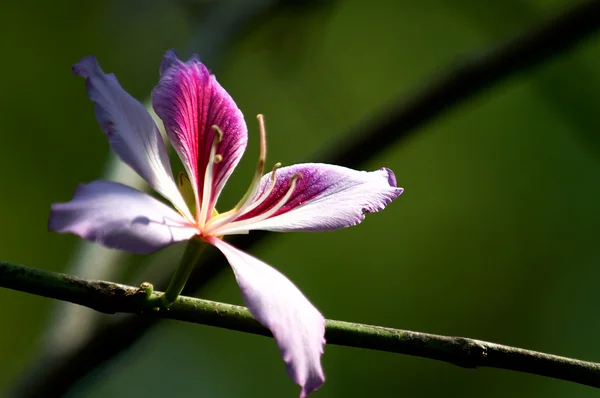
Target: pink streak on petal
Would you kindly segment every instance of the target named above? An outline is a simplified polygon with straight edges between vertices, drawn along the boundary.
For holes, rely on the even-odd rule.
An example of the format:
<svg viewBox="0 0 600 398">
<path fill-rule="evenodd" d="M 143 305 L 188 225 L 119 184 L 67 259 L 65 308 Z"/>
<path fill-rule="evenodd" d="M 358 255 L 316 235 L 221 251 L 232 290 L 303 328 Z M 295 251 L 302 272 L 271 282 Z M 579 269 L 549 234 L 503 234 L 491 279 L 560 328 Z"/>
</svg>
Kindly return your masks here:
<svg viewBox="0 0 600 398">
<path fill-rule="evenodd" d="M 179 241 L 186 240 L 198 233 L 197 229 L 171 208 L 148 195 L 132 188 L 118 183 L 98 180 L 78 187 L 71 202 L 52 204 L 48 230 L 63 233 L 73 233 L 87 240 L 109 247 L 137 253 L 149 253 Z"/>
<path fill-rule="evenodd" d="M 273 333 L 278 345 L 289 375 L 292 380 L 302 387 L 300 398 L 305 397 L 323 384 L 325 379 L 320 360 L 325 342 L 325 319 L 292 282 L 279 272 L 265 263 L 243 252 L 215 237 L 207 237 L 208 241 L 219 249 L 226 257 L 234 272 L 245 302 L 253 316 Z"/>
<path fill-rule="evenodd" d="M 197 196 L 203 193 L 204 177 L 215 133 L 211 126 L 218 125 L 224 134 L 216 153 L 221 155 L 223 160 L 214 166 L 212 178 L 213 186 L 209 208 L 210 214 L 225 183 L 240 160 L 247 145 L 247 128 L 241 112 L 233 100 L 195 55 L 184 63 L 177 58 L 175 52 L 171 50 L 166 53 L 161 66 L 161 78 L 152 95 L 154 109 L 164 123 L 169 137 L 181 159 L 195 188 Z"/>
<path fill-rule="evenodd" d="M 284 232 L 291 231 L 318 231 L 331 230 L 355 225 L 363 221 L 366 213 L 377 212 L 384 209 L 388 204 L 402 193 L 404 189 L 396 187 L 395 175 L 391 170 L 384 168 L 372 172 L 358 171 L 339 166 L 323 164 L 300 164 L 279 169 L 276 173 L 276 184 L 266 200 L 253 210 L 240 216 L 230 224 L 217 230 L 215 234 L 227 234 L 242 233 L 252 230 L 260 229 Z M 298 172 L 303 177 L 297 180 L 295 190 L 287 203 L 267 219 L 248 225 L 236 227 L 236 223 L 256 217 L 267 212 L 276 205 L 289 189 L 292 176 Z M 271 186 L 271 172 L 262 178 L 259 189 L 253 200 L 258 198 Z"/>
</svg>

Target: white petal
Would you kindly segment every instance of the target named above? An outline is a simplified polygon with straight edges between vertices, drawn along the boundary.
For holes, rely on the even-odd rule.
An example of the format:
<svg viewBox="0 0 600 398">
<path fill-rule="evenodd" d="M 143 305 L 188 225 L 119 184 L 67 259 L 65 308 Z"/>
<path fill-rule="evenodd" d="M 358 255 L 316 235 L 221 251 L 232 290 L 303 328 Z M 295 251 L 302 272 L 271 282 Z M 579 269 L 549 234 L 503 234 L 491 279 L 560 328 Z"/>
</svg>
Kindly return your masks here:
<svg viewBox="0 0 600 398">
<path fill-rule="evenodd" d="M 102 129 L 106 134 L 112 149 L 122 160 L 130 166 L 158 192 L 170 201 L 191 220 L 192 217 L 185 203 L 174 182 L 170 165 L 164 142 L 156 125 L 144 106 L 130 95 L 121 87 L 114 74 L 105 74 L 100 67 L 95 57 L 85 57 L 77 64 L 73 66 L 74 73 L 86 78 L 86 85 L 89 97 L 94 103 L 95 115 Z"/>
<path fill-rule="evenodd" d="M 176 242 L 189 239 L 198 232 L 197 228 L 168 206 L 146 194 L 127 186 L 118 183 L 98 180 L 78 187 L 72 200 L 66 203 L 53 204 L 49 221 L 49 230 L 63 233 L 68 232 L 78 235 L 85 239 L 110 247 L 137 253 L 149 253 Z"/>
<path fill-rule="evenodd" d="M 303 388 L 299 397 L 304 397 L 321 386 L 325 380 L 320 360 L 325 342 L 325 319 L 290 280 L 275 269 L 255 258 L 214 237 L 209 237 L 208 241 L 217 247 L 226 257 L 234 272 L 245 302 L 253 316 L 273 333 L 283 358 L 286 363 L 289 376 Z"/>
<path fill-rule="evenodd" d="M 265 175 L 262 179 L 257 193 L 252 200 L 262 202 L 251 210 L 211 232 L 215 236 L 244 233 L 253 230 L 266 230 L 282 232 L 297 231 L 317 231 L 332 230 L 355 225 L 363 221 L 366 213 L 373 213 L 384 209 L 388 204 L 402 193 L 403 189 L 397 187 L 394 174 L 391 170 L 384 168 L 371 172 L 353 170 L 339 166 L 324 164 L 300 164 L 282 168 L 276 171 L 276 183 L 263 201 L 263 194 L 269 191 L 272 184 L 272 173 Z M 303 176 L 296 180 L 295 187 L 288 201 L 281 207 L 281 201 L 290 189 L 290 182 L 295 174 Z"/>
</svg>

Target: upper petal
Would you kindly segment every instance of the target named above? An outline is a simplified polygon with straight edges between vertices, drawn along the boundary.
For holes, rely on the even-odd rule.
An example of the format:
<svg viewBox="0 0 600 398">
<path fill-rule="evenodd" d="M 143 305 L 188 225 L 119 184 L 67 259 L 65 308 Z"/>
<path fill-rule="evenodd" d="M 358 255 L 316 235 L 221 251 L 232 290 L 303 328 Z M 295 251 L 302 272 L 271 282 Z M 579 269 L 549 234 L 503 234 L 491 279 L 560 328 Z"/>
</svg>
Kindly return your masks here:
<svg viewBox="0 0 600 398">
<path fill-rule="evenodd" d="M 174 182 L 170 165 L 164 142 L 156 125 L 144 106 L 130 95 L 121 87 L 114 74 L 105 74 L 97 62 L 96 57 L 84 57 L 78 64 L 73 65 L 74 73 L 85 78 L 88 95 L 93 102 L 96 117 L 102 129 L 106 134 L 112 149 L 122 160 L 130 166 L 158 192 L 173 203 L 181 211 L 191 218 L 190 214 Z"/>
<path fill-rule="evenodd" d="M 216 235 L 235 234 L 259 229 L 283 232 L 292 231 L 318 231 L 331 230 L 356 225 L 365 218 L 365 214 L 379 211 L 402 193 L 403 189 L 396 186 L 396 180 L 392 171 L 384 168 L 371 172 L 353 170 L 339 166 L 324 164 L 299 164 L 276 170 L 276 181 L 272 189 L 265 198 L 261 197 L 272 187 L 272 173 L 265 175 L 261 180 L 258 191 L 252 200 L 257 203 L 233 221 L 211 232 Z M 295 174 L 301 174 L 288 201 L 277 210 L 273 212 L 290 189 L 290 182 Z"/>
<path fill-rule="evenodd" d="M 201 199 L 210 201 L 209 209 L 213 208 L 222 189 L 243 154 L 247 144 L 247 128 L 241 112 L 233 100 L 204 65 L 194 56 L 186 62 L 180 61 L 174 51 L 170 50 L 166 53 L 161 66 L 161 78 L 152 95 L 154 109 L 159 117 L 163 120 L 168 136 L 181 159 L 187 171 L 198 198 L 202 196 L 205 176 L 211 148 L 215 135 L 213 125 L 219 126 L 223 133 L 223 139 L 218 145 L 217 154 L 222 155 L 222 160 L 213 167 L 212 175 L 208 177 L 211 183 L 210 197 Z"/>
<path fill-rule="evenodd" d="M 176 242 L 188 239 L 198 232 L 196 228 L 180 215 L 168 206 L 146 194 L 127 186 L 113 182 L 98 180 L 85 185 L 78 186 L 71 202 L 52 204 L 49 222 L 49 230 L 63 233 L 68 232 L 76 234 L 85 239 L 110 247 L 137 253 L 149 253 Z"/>
<path fill-rule="evenodd" d="M 217 247 L 226 257 L 234 272 L 245 302 L 253 316 L 262 324 L 270 330 L 276 340 L 290 377 L 303 388 L 299 397 L 304 397 L 321 386 L 325 379 L 320 361 L 325 341 L 325 319 L 292 282 L 279 272 L 263 262 L 214 237 L 208 237 L 208 241 Z"/>
</svg>

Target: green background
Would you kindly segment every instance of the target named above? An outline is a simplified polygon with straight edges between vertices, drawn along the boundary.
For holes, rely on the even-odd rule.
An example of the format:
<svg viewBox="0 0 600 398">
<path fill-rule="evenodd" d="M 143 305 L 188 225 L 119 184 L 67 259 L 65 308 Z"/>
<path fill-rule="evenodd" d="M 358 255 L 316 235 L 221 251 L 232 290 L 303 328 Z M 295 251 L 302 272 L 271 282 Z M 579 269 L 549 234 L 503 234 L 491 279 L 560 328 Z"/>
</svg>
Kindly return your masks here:
<svg viewBox="0 0 600 398">
<path fill-rule="evenodd" d="M 598 108 L 600 101 L 600 35 L 596 35 L 573 51 L 494 86 L 419 129 L 417 133 L 363 165 L 363 169 L 392 168 L 405 193 L 383 212 L 369 216 L 361 226 L 334 232 L 283 234 L 256 247 L 252 252 L 290 277 L 327 317 L 442 334 L 464 336 L 600 362 L 599 317 L 600 144 Z M 225 192 L 219 211 L 236 202 L 250 178 L 258 150 L 255 114 L 264 113 L 268 124 L 270 162 L 299 163 L 344 139 L 344 134 L 401 96 L 407 96 L 451 64 L 489 47 L 574 3 L 566 0 L 482 0 L 373 1 L 349 0 L 303 7 L 275 8 L 238 33 L 233 43 L 206 61 L 246 115 L 250 133 L 249 150 Z M 77 184 L 101 178 L 109 148 L 97 125 L 81 79 L 71 74 L 70 66 L 84 55 L 95 54 L 106 72 L 115 72 L 124 88 L 143 101 L 157 81 L 160 61 L 165 49 L 176 48 L 185 56 L 198 25 L 212 23 L 215 42 L 223 38 L 218 21 L 204 19 L 205 9 L 168 1 L 57 2 L 8 2 L 0 4 L 2 93 L 0 97 L 0 212 L 2 223 L 0 259 L 62 272 L 80 239 L 46 231 L 50 203 L 69 200 Z M 85 397 L 157 397 L 169 394 L 180 397 L 294 397 L 300 391 L 288 378 L 273 340 L 209 327 L 170 321 L 161 323 L 126 352 L 82 381 L 70 396 Z M 313 397 L 509 397 L 597 397 L 593 388 L 545 378 L 492 369 L 467 370 L 425 359 L 328 345 L 322 358 L 328 381 Z M 55 304 L 48 299 L 0 289 L 0 391 L 9 388 L 33 360 Z M 240 293 L 229 269 L 212 283 L 203 297 L 241 304 Z M 136 265 L 120 264 L 123 282 L 140 283 Z"/>
</svg>

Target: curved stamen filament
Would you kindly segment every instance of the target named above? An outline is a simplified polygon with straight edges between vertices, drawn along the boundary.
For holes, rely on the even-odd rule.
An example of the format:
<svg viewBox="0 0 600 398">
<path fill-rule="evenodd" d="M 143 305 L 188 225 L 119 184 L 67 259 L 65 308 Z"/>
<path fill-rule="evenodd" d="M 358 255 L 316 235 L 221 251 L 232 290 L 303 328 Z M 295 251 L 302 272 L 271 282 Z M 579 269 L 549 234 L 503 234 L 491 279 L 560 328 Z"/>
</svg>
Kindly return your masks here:
<svg viewBox="0 0 600 398">
<path fill-rule="evenodd" d="M 216 124 L 210 127 L 215 130 L 214 138 L 205 172 L 203 188 L 200 211 L 197 218 L 198 225 L 201 229 L 206 221 L 212 190 L 214 164 L 222 160 L 222 155 L 217 155 L 216 152 L 218 144 L 222 141 L 223 136 L 223 132 Z M 217 156 L 221 159 L 216 162 Z"/>
<path fill-rule="evenodd" d="M 281 163 L 277 163 L 273 166 L 271 178 L 271 183 L 268 189 L 255 201 L 251 201 L 255 193 L 238 209 L 235 208 L 212 219 L 215 222 L 211 222 L 207 227 L 205 231 L 208 235 L 212 231 L 224 225 L 246 213 L 254 209 L 264 201 L 272 191 L 276 183 L 276 171 L 281 165 Z"/>
<path fill-rule="evenodd" d="M 251 183 L 248 189 L 241 199 L 234 208 L 227 212 L 221 214 L 215 221 L 218 225 L 222 225 L 226 222 L 228 222 L 236 216 L 240 214 L 240 211 L 248 201 L 252 199 L 259 187 L 260 180 L 264 172 L 264 168 L 266 160 L 267 149 L 266 140 L 266 131 L 263 114 L 258 114 L 257 118 L 259 126 L 259 141 L 260 149 L 258 163 Z M 211 226 L 210 230 L 216 228 Z M 205 226 L 203 223 L 201 227 Z"/>
<path fill-rule="evenodd" d="M 253 210 L 263 202 L 270 194 L 274 188 L 276 184 L 276 173 L 277 169 L 282 165 L 278 161 L 273 167 L 271 177 L 271 183 L 269 187 L 256 201 L 252 202 L 248 201 L 241 207 L 237 213 L 237 216 L 241 216 L 243 214 Z"/>
<path fill-rule="evenodd" d="M 287 192 L 280 200 L 277 204 L 267 211 L 249 219 L 231 223 L 223 226 L 222 230 L 218 230 L 216 233 L 220 235 L 226 234 L 233 229 L 237 230 L 242 227 L 248 226 L 255 223 L 262 221 L 271 217 L 278 211 L 288 202 L 292 195 L 295 189 L 297 180 L 303 177 L 301 173 L 296 173 L 291 177 L 290 181 L 290 185 Z M 264 195 L 260 198 L 264 201 L 267 198 Z M 257 206 L 261 204 L 263 202 L 257 202 Z"/>
<path fill-rule="evenodd" d="M 260 148 L 259 157 L 256 169 L 251 184 L 246 192 L 240 201 L 236 205 L 233 210 L 238 210 L 250 199 L 254 196 L 258 187 L 261 178 L 264 172 L 265 165 L 267 152 L 266 139 L 266 132 L 264 120 L 264 116 L 260 113 L 257 117 L 259 125 L 259 141 Z"/>
</svg>

